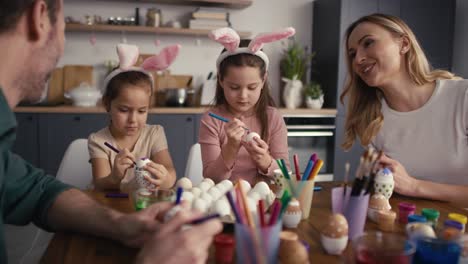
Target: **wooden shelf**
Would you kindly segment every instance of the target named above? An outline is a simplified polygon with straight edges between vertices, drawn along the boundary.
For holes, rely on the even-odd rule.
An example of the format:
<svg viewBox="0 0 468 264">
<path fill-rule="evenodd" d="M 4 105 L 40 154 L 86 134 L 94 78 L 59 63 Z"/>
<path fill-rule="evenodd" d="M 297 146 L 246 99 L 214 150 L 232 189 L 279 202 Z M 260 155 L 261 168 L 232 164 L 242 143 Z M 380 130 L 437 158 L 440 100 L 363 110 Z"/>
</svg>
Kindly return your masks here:
<svg viewBox="0 0 468 264">
<path fill-rule="evenodd" d="M 66 26 L 66 31 L 72 32 L 83 31 L 88 32 L 92 31 L 97 32 L 124 32 L 147 33 L 163 34 L 174 35 L 199 36 L 205 36 L 207 37 L 210 30 L 205 30 L 182 28 L 158 27 L 139 26 L 121 25 L 109 25 L 103 24 L 89 25 L 68 23 Z M 241 38 L 245 38 L 250 36 L 252 32 L 247 32 L 238 32 Z"/>
<path fill-rule="evenodd" d="M 145 2 L 159 4 L 182 5 L 202 6 L 205 7 L 220 7 L 236 9 L 242 9 L 247 7 L 252 4 L 253 0 L 134 0 L 131 2 Z M 120 0 L 123 1 L 131 1 L 129 0 Z"/>
</svg>

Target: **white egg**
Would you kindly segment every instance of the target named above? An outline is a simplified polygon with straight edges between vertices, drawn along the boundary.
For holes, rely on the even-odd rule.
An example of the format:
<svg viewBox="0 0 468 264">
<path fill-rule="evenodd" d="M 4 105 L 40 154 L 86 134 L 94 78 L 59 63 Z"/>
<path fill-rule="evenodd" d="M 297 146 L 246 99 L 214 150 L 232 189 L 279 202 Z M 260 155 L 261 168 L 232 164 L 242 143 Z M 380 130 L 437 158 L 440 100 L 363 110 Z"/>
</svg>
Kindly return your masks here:
<svg viewBox="0 0 468 264">
<path fill-rule="evenodd" d="M 213 199 L 213 201 L 215 201 L 219 199 L 222 195 L 222 194 L 218 188 L 214 187 L 213 187 L 209 189 L 208 194 L 210 194 Z"/>
<path fill-rule="evenodd" d="M 191 192 L 194 196 L 195 197 L 199 197 L 202 192 L 202 191 L 201 189 L 197 187 L 193 187 L 191 190 Z"/>
<path fill-rule="evenodd" d="M 205 192 L 208 191 L 211 187 L 210 183 L 204 181 L 202 182 L 198 185 L 198 189 L 199 188 L 203 191 L 201 192 Z"/>
<path fill-rule="evenodd" d="M 261 139 L 260 135 L 258 133 L 254 132 L 249 132 L 251 133 L 248 133 L 245 139 L 246 142 L 249 142 L 254 141 L 252 140 L 256 137 L 259 139 Z"/>
<path fill-rule="evenodd" d="M 204 213 L 207 211 L 208 207 L 205 200 L 200 198 L 196 198 L 193 203 L 192 206 L 192 208 L 201 212 Z"/>
<path fill-rule="evenodd" d="M 190 203 L 192 203 L 192 202 L 194 198 L 194 196 L 192 192 L 183 192 L 181 198 L 182 201 L 186 201 Z"/>
<path fill-rule="evenodd" d="M 221 195 L 224 195 L 227 191 L 227 189 L 223 184 L 219 183 L 217 184 L 213 187 L 211 188 L 216 188 L 220 191 Z"/>
<path fill-rule="evenodd" d="M 275 192 L 274 194 L 271 190 L 270 193 L 267 195 L 266 196 L 264 200 L 265 200 L 266 206 L 267 208 L 271 206 L 276 198 Z"/>
<path fill-rule="evenodd" d="M 177 187 L 181 187 L 185 190 L 188 190 L 192 188 L 192 184 L 191 180 L 185 177 L 183 177 L 179 179 L 176 184 Z"/>
<path fill-rule="evenodd" d="M 260 182 L 258 182 L 253 189 L 254 190 L 258 193 L 259 193 L 262 199 L 264 199 L 270 192 L 271 191 L 267 183 L 266 183 L 262 181 Z"/>
<path fill-rule="evenodd" d="M 212 196 L 209 193 L 205 192 L 201 194 L 199 198 L 203 199 L 206 203 L 208 208 L 210 205 L 211 207 L 212 202 L 214 201 Z"/>
<path fill-rule="evenodd" d="M 260 201 L 262 198 L 260 194 L 254 190 L 251 190 L 250 192 L 249 190 L 248 197 L 252 199 L 257 203 L 259 199 Z"/>
<path fill-rule="evenodd" d="M 256 213 L 257 211 L 257 204 L 255 200 L 249 197 L 246 197 L 246 204 L 248 205 L 249 209 L 252 213 Z"/>
<path fill-rule="evenodd" d="M 213 187 L 215 184 L 213 180 L 209 178 L 204 178 L 202 182 L 206 182 L 210 184 L 210 187 Z"/>
<path fill-rule="evenodd" d="M 232 214 L 231 213 L 230 206 L 228 202 L 225 200 L 219 199 L 221 200 L 216 201 L 213 206 L 212 209 L 212 213 L 216 213 L 220 214 L 221 217 Z"/>
<path fill-rule="evenodd" d="M 239 180 L 238 185 L 239 183 L 242 187 L 242 189 L 246 194 L 251 190 L 251 186 L 249 182 L 245 180 Z"/>
<path fill-rule="evenodd" d="M 227 188 L 227 190 L 231 190 L 233 188 L 233 184 L 230 180 L 226 179 L 220 182 L 220 184 L 221 184 Z"/>
</svg>

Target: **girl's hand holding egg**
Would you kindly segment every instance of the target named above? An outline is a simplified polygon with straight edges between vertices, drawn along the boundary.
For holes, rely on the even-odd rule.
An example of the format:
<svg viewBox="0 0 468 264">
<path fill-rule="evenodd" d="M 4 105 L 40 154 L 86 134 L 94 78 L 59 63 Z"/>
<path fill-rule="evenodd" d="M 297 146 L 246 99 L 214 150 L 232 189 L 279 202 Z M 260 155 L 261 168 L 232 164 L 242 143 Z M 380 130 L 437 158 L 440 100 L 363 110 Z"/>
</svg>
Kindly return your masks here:
<svg viewBox="0 0 468 264">
<path fill-rule="evenodd" d="M 147 163 L 144 169 L 151 173 L 151 177 L 145 177 L 146 180 L 158 187 L 159 186 L 166 180 L 168 176 L 168 172 L 164 165 L 152 162 Z"/>
<path fill-rule="evenodd" d="M 269 151 L 269 147 L 267 143 L 261 139 L 259 135 L 254 132 L 250 132 L 246 137 L 245 141 L 242 143 L 244 147 L 250 155 L 256 165 L 261 171 L 266 172 L 272 161 L 273 161 L 270 155 Z"/>
</svg>

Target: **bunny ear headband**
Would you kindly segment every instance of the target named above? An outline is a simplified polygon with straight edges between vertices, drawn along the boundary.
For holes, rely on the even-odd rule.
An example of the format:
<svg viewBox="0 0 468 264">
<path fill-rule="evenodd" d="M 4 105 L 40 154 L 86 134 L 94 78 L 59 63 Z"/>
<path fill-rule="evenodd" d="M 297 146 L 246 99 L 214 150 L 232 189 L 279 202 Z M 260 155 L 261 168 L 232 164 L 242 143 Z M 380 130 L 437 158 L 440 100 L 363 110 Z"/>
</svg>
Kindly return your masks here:
<svg viewBox="0 0 468 264">
<path fill-rule="evenodd" d="M 122 44 L 118 44 L 116 48 L 119 59 L 119 68 L 113 71 L 106 77 L 104 81 L 104 86 L 106 90 L 110 81 L 116 76 L 121 73 L 131 71 L 136 71 L 141 72 L 149 76 L 151 81 L 151 89 L 154 90 L 154 81 L 152 75 L 149 73 L 152 71 L 160 71 L 168 68 L 173 62 L 177 56 L 181 47 L 181 46 L 177 44 L 166 47 L 159 53 L 144 60 L 140 67 L 133 66 L 138 61 L 139 53 L 139 48 L 135 45 L 124 44 L 120 43 Z"/>
<path fill-rule="evenodd" d="M 226 58 L 233 55 L 244 53 L 255 55 L 259 57 L 264 61 L 266 69 L 268 69 L 269 63 L 268 57 L 261 49 L 265 43 L 269 43 L 293 36 L 295 33 L 295 28 L 289 27 L 279 31 L 268 33 L 263 33 L 259 34 L 249 43 L 248 47 L 239 48 L 240 38 L 236 31 L 231 28 L 226 27 L 214 30 L 210 32 L 209 37 L 213 40 L 221 44 L 226 48 L 225 52 L 221 53 L 216 62 L 217 69 L 219 67 L 221 62 Z"/>
</svg>

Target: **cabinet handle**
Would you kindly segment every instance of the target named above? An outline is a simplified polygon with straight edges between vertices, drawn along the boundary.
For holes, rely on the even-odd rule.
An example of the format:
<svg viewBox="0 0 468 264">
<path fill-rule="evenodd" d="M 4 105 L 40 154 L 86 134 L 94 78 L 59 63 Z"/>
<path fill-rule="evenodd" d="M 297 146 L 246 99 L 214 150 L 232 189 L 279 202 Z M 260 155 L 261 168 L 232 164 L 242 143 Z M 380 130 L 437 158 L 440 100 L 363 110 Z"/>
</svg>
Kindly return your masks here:
<svg viewBox="0 0 468 264">
<path fill-rule="evenodd" d="M 186 121 L 188 122 L 192 122 L 192 117 L 187 117 Z"/>
<path fill-rule="evenodd" d="M 27 116 L 27 120 L 29 121 L 33 121 L 33 116 Z"/>
<path fill-rule="evenodd" d="M 80 121 L 81 119 L 81 117 L 79 116 L 74 116 L 73 120 L 74 118 L 74 121 Z"/>
</svg>

